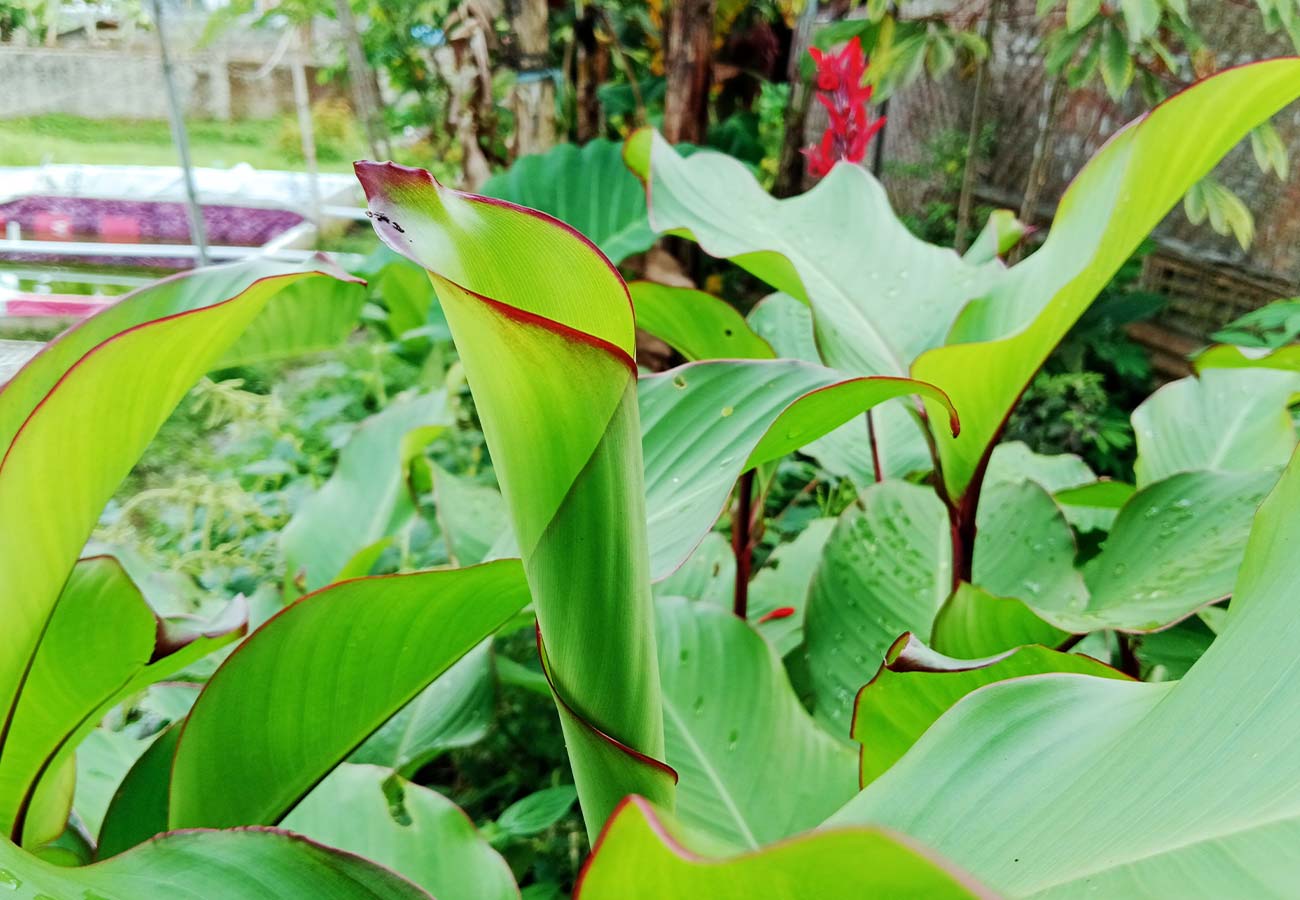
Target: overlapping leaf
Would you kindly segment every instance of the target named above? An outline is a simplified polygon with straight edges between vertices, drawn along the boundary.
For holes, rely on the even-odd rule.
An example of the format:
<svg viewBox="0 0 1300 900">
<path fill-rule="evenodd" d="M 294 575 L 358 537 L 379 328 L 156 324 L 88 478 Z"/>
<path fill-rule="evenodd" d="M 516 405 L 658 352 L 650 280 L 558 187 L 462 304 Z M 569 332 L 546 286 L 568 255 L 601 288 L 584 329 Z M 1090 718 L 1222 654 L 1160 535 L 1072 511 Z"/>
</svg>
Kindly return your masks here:
<svg viewBox="0 0 1300 900">
<path fill-rule="evenodd" d="M 900 828 L 947 855 L 1010 897 L 1285 896 L 1300 877 L 1300 861 L 1288 848 L 1300 822 L 1300 731 L 1292 712 L 1300 694 L 1293 654 L 1300 630 L 1293 606 L 1300 540 L 1300 462 L 1294 461 L 1258 513 L 1225 630 L 1178 684 L 1137 684 L 1067 675 L 1039 675 L 990 686 L 970 694 L 939 719 L 901 760 L 831 820 L 831 824 L 868 823 Z"/>
<path fill-rule="evenodd" d="M 277 823 L 316 783 L 456 661 L 526 605 L 529 596 L 518 560 L 504 560 L 469 568 L 363 579 L 340 583 L 297 601 L 259 628 L 216 672 L 195 704 L 175 749 L 170 790 L 169 821 L 173 827 L 215 827 Z"/>
</svg>

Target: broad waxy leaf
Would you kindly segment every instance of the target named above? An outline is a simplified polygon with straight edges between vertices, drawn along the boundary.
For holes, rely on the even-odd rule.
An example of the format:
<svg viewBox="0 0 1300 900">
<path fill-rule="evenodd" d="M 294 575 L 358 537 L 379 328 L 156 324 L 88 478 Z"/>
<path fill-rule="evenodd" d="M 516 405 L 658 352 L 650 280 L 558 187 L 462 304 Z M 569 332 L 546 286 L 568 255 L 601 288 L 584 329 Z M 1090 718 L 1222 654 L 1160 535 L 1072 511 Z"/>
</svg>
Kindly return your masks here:
<svg viewBox="0 0 1300 900">
<path fill-rule="evenodd" d="M 638 327 L 665 342 L 689 361 L 744 358 L 749 359 L 775 358 L 776 354 L 770 345 L 751 330 L 744 317 L 728 303 L 703 291 L 636 280 L 628 285 L 635 309 Z"/>
<path fill-rule="evenodd" d="M 580 233 L 541 213 L 443 188 L 422 170 L 365 162 L 357 167 L 378 235 L 391 247 L 428 269 L 454 337 L 511 518 L 535 604 L 548 675 L 553 686 L 586 822 L 593 837 L 619 800 L 633 792 L 671 806 L 673 775 L 662 763 L 663 738 L 650 592 L 640 425 L 637 411 L 634 320 L 627 289 L 613 266 Z"/>
<path fill-rule="evenodd" d="M 504 500 L 496 489 L 446 471 L 435 465 L 432 469 L 436 516 L 445 538 L 449 555 L 456 565 L 470 565 L 492 557 L 493 550 L 510 537 L 510 527 Z"/>
<path fill-rule="evenodd" d="M 961 497 L 1018 396 L 1051 351 L 1123 263 L 1181 196 L 1256 125 L 1300 95 L 1300 60 L 1273 60 L 1226 71 L 1174 96 L 1113 137 L 1078 175 L 1060 202 L 1047 242 L 1024 262 L 1007 271 L 987 296 L 964 309 L 944 347 L 923 354 L 912 368 L 912 376 L 945 389 L 962 415 L 963 429 L 958 437 L 935 433 L 949 495 Z"/>
<path fill-rule="evenodd" d="M 967 868 L 1009 897 L 1247 897 L 1286 896 L 1300 877 L 1300 859 L 1287 851 L 1300 823 L 1300 729 L 1293 712 L 1300 695 L 1293 650 L 1300 638 L 1300 618 L 1294 615 L 1294 585 L 1300 577 L 1300 463 L 1296 459 L 1260 509 L 1235 589 L 1226 628 L 1179 683 L 1141 684 L 1066 675 L 1038 675 L 989 686 L 971 694 L 943 715 L 902 759 L 827 824 L 878 824 L 903 830 Z"/>
<path fill-rule="evenodd" d="M 837 521 L 832 516 L 811 520 L 793 541 L 780 545 L 773 551 L 766 564 L 751 581 L 749 591 L 749 617 L 761 635 L 765 636 L 781 656 L 787 655 L 803 642 L 803 631 L 810 587 L 825 546 Z M 780 615 L 786 609 L 794 610 L 790 615 Z"/>
<path fill-rule="evenodd" d="M 1300 374 L 1277 370 L 1244 368 L 1240 369 L 1208 369 L 1198 377 L 1186 378 L 1163 386 L 1143 402 L 1131 415 L 1139 453 L 1134 467 L 1139 488 L 1178 473 L 1197 470 L 1250 471 L 1285 466 L 1297 444 L 1295 428 L 1286 406 L 1300 390 Z"/>
<path fill-rule="evenodd" d="M 852 796 L 856 788 L 853 752 L 821 730 L 803 708 L 788 681 L 779 657 L 755 631 L 724 608 L 673 598 L 658 600 L 660 671 L 663 678 L 667 760 L 679 774 L 677 815 L 684 824 L 738 849 L 753 849 L 815 826 Z"/>
<path fill-rule="evenodd" d="M 857 695 L 851 735 L 862 744 L 860 780 L 865 787 L 892 766 L 948 708 L 976 689 L 992 683 L 1034 674 L 1068 672 L 1122 680 L 1127 676 L 1087 656 L 1057 652 L 1041 646 L 1023 646 L 999 655 L 981 659 L 957 659 L 935 652 L 911 634 L 904 634 L 891 646 L 878 673 Z"/>
<path fill-rule="evenodd" d="M 52 898 L 78 898 L 82 900 L 132 900 L 167 897 L 171 900 L 265 900 L 269 897 L 299 900 L 431 900 L 431 895 L 392 872 L 359 857 L 337 851 L 280 830 L 259 828 L 228 831 L 193 830 L 171 833 L 90 867 L 68 868 L 37 860 L 0 837 L 0 883 L 15 900 L 48 900 Z"/>
<path fill-rule="evenodd" d="M 328 776 L 286 817 L 283 827 L 326 845 L 353 853 L 399 874 L 440 900 L 510 900 L 519 896 L 515 881 L 505 860 L 479 835 L 472 821 L 455 804 L 432 790 L 413 784 L 383 768 L 344 764 Z"/>
<path fill-rule="evenodd" d="M 1194 472 L 1178 474 L 1138 491 L 1119 513 L 1100 554 L 1087 563 L 1083 572 L 1092 596 L 1076 620 L 1072 610 L 1060 610 L 1040 603 L 1042 615 L 1063 627 L 1079 630 L 1094 622 L 1129 631 L 1150 631 L 1187 616 L 1197 608 L 1224 598 L 1231 592 L 1257 507 L 1277 479 L 1273 471 L 1254 472 Z"/>
<path fill-rule="evenodd" d="M 536 792 L 516 802 L 502 812 L 495 825 L 510 836 L 530 836 L 546 830 L 562 819 L 572 807 L 576 799 L 576 789 L 571 785 L 561 785 Z"/>
<path fill-rule="evenodd" d="M 517 560 L 504 560 L 468 568 L 359 579 L 334 585 L 298 601 L 265 623 L 231 655 L 212 677 L 191 712 L 176 749 L 170 791 L 169 821 L 173 827 L 215 827 L 277 823 L 318 781 L 456 661 L 526 605 L 529 595 Z"/>
<path fill-rule="evenodd" d="M 135 292 L 56 339 L 0 389 L 0 534 L 0 587 L 7 638 L 0 650 L 0 721 L 9 722 L 38 643 L 52 613 L 62 585 L 108 499 L 184 393 L 204 373 L 230 352 L 240 337 L 287 287 L 323 280 L 311 271 L 267 263 L 202 271 Z M 51 514 L 32 517 L 32 509 L 45 509 Z M 68 464 L 68 453 L 76 453 L 76 465 Z M 7 737 L 8 724 L 0 732 L 0 743 Z M 82 448 L 95 448 L 88 457 Z"/>
<path fill-rule="evenodd" d="M 883 188 L 864 168 L 841 164 L 806 194 L 782 200 L 769 197 L 742 163 L 719 153 L 701 152 L 684 159 L 657 133 L 641 132 L 632 140 L 650 143 L 648 179 L 651 223 L 660 231 L 692 237 L 711 255 L 731 259 L 776 288 L 811 305 L 821 357 L 829 365 L 850 373 L 904 376 L 918 353 L 940 344 L 965 302 L 981 295 L 1004 268 L 997 262 L 974 266 L 950 251 L 920 241 L 894 216 Z"/>
<path fill-rule="evenodd" d="M 625 166 L 622 143 L 599 138 L 582 145 L 561 144 L 544 153 L 524 156 L 503 172 L 488 179 L 480 188 L 483 194 L 542 211 L 568 224 L 592 240 L 609 260 L 616 264 L 628 257 L 649 249 L 658 238 L 647 222 L 644 192 L 638 180 Z"/>
<path fill-rule="evenodd" d="M 713 900 L 807 900 L 861 900 L 865 897 L 924 897 L 928 900 L 964 900 L 992 897 L 964 873 L 950 869 L 927 852 L 897 835 L 878 829 L 842 829 L 806 834 L 761 850 L 722 858 L 706 858 L 680 838 L 660 814 L 639 798 L 631 798 L 610 820 L 580 878 L 574 900 L 659 900 L 670 897 L 707 897 Z"/>
<path fill-rule="evenodd" d="M 766 196 L 739 165 L 708 153 L 681 160 L 659 137 L 640 132 L 629 147 L 629 160 L 650 181 L 652 223 L 660 230 L 693 236 L 709 253 L 734 260 L 777 288 L 811 303 L 822 354 L 827 363 L 856 372 L 907 374 L 946 390 L 964 419 L 961 436 L 935 435 L 949 496 L 962 497 L 1026 383 L 1123 262 L 1182 195 L 1249 132 L 1300 94 L 1300 60 L 1282 59 L 1229 70 L 1176 95 L 1112 138 L 1079 175 L 1062 200 L 1044 247 L 1014 268 L 969 266 L 948 252 L 908 238 L 883 201 L 883 190 L 856 166 L 839 166 L 810 193 L 781 202 Z"/>
<path fill-rule="evenodd" d="M 318 589 L 335 580 L 354 557 L 365 548 L 395 533 L 416 514 L 406 479 L 408 436 L 431 437 L 442 427 L 452 424 L 444 395 L 440 392 L 401 398 L 362 422 L 340 453 L 337 468 L 320 490 L 305 500 L 282 532 L 281 543 L 285 557 L 285 596 L 291 598 Z"/>
<path fill-rule="evenodd" d="M 640 416 L 644 432 L 645 474 L 653 577 L 664 577 L 682 563 L 715 522 L 740 473 L 791 452 L 881 402 L 912 393 L 944 400 L 928 386 L 904 378 L 849 378 L 834 370 L 794 360 L 696 362 L 641 379 L 639 390 Z"/>
</svg>

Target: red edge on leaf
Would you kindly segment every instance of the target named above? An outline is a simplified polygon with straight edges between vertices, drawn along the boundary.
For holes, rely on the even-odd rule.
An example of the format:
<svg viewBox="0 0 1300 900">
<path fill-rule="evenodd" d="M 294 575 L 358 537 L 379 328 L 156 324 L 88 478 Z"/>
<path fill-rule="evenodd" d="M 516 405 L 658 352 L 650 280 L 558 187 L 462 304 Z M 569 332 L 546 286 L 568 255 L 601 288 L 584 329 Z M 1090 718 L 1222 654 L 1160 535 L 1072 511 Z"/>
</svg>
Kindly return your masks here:
<svg viewBox="0 0 1300 900">
<path fill-rule="evenodd" d="M 839 833 L 856 833 L 881 835 L 931 863 L 980 900 L 998 900 L 997 896 L 966 872 L 906 835 L 884 827 L 853 826 L 804 832 L 766 845 L 756 850 L 747 851 L 723 858 L 712 858 L 701 856 L 683 845 L 663 824 L 655 807 L 646 799 L 636 795 L 630 795 L 622 800 L 607 820 L 580 871 L 574 888 L 574 900 L 581 900 L 585 879 L 617 820 L 632 808 L 640 812 L 652 832 L 671 853 L 684 861 L 700 866 L 722 866 L 749 858 L 757 857 L 777 849 L 816 840 L 821 835 Z"/>
<path fill-rule="evenodd" d="M 165 321 L 171 318 L 216 307 L 237 298 L 260 282 L 280 278 L 293 278 L 316 274 L 363 286 L 367 284 L 365 280 L 344 271 L 326 254 L 318 252 L 312 255 L 315 268 L 266 275 L 255 279 L 236 295 L 208 305 L 180 311 L 158 319 L 150 319 L 110 336 L 100 343 L 88 349 L 84 357 L 116 337 L 152 323 Z M 53 340 L 48 342 L 21 367 L 10 380 L 0 384 L 0 400 L 6 389 L 16 381 L 20 371 L 48 352 L 54 346 L 69 336 L 78 332 L 107 310 L 133 301 L 141 295 L 151 292 L 157 287 L 190 278 L 213 269 L 230 268 L 246 264 L 245 260 L 221 266 L 213 266 L 174 273 L 114 299 L 93 315 L 80 320 L 65 330 Z"/>
<path fill-rule="evenodd" d="M 762 616 L 757 620 L 757 624 L 762 624 L 771 621 L 787 618 L 794 615 L 796 611 L 794 607 L 788 606 L 782 606 L 774 609 Z"/>
<path fill-rule="evenodd" d="M 432 894 L 407 879 L 392 868 L 356 853 L 331 846 L 291 830 L 270 826 L 240 826 L 225 829 L 201 828 L 176 829 L 163 832 L 110 858 L 78 867 L 81 872 L 106 867 L 111 868 L 113 860 L 142 853 L 150 844 L 159 844 L 178 839 L 195 838 L 210 834 L 244 833 L 263 834 L 280 837 L 291 843 L 304 845 L 314 850 L 323 851 L 329 855 L 344 858 L 367 865 L 404 884 L 430 900 L 435 900 Z"/>
<path fill-rule="evenodd" d="M 6 466 L 14 449 L 19 443 L 28 427 L 44 409 L 47 402 L 74 373 L 105 348 L 138 331 L 177 319 L 200 314 L 238 302 L 255 286 L 264 282 L 282 279 L 291 281 L 317 273 L 309 270 L 265 276 L 256 279 L 235 295 L 208 305 L 181 311 L 139 323 L 112 335 L 89 349 L 69 366 L 43 395 L 14 434 L 13 439 L 0 458 L 0 483 L 3 482 Z M 38 647 L 33 647 L 23 676 L 7 709 L 0 713 L 0 743 L 6 737 L 33 659 Z M 0 388 L 0 402 L 3 398 L 4 389 L 17 380 L 17 372 L 14 378 Z M 128 295 L 120 303 L 143 293 L 143 289 Z M 53 613 L 54 605 L 45 616 L 46 625 Z M 187 277 L 194 273 L 182 273 L 174 278 Z M 79 324 L 76 328 L 83 327 L 92 317 Z M 32 359 L 40 358 L 44 350 Z M 75 328 L 64 333 L 71 333 Z"/>
<path fill-rule="evenodd" d="M 354 171 L 370 204 L 377 198 L 389 199 L 391 184 L 401 184 L 418 189 L 431 189 L 437 192 L 445 191 L 467 202 L 511 210 L 557 227 L 576 238 L 598 257 L 614 276 L 622 291 L 634 324 L 635 311 L 627 285 L 618 270 L 591 240 L 570 225 L 546 213 L 510 202 L 445 187 L 426 170 L 390 162 L 356 161 Z M 507 317 L 553 331 L 565 338 L 590 345 L 615 356 L 636 375 L 636 362 L 627 352 L 603 339 L 545 317 L 519 309 L 484 295 L 427 268 L 410 247 L 410 239 L 403 237 L 405 231 L 385 213 L 367 210 L 377 234 L 391 249 L 415 263 L 439 279 L 488 304 Z"/>
<path fill-rule="evenodd" d="M 154 613 L 155 621 L 155 646 L 150 662 L 155 662 L 177 652 L 200 638 L 216 638 L 228 635 L 244 636 L 248 634 L 249 620 L 249 609 L 246 597 L 239 593 L 229 601 L 213 618 L 206 620 L 190 615 L 181 615 L 165 618 Z"/>
<path fill-rule="evenodd" d="M 661 772 L 671 777 L 675 785 L 679 780 L 679 774 L 669 765 L 627 745 L 599 728 L 577 712 L 558 689 L 552 677 L 544 647 L 540 624 L 535 629 L 537 647 L 544 675 L 555 699 L 575 720 L 602 741 L 635 760 Z"/>
<path fill-rule="evenodd" d="M 850 737 L 858 743 L 859 768 L 858 773 L 860 790 L 866 787 L 862 775 L 866 744 L 856 736 L 860 705 L 865 694 L 887 671 L 897 674 L 918 673 L 943 674 L 958 674 L 989 667 L 1013 656 L 1026 647 L 1036 647 L 1065 655 L 1063 651 L 1040 644 L 1022 645 L 992 656 L 969 660 L 958 660 L 933 651 L 909 631 L 904 633 L 890 645 L 877 672 L 855 695 L 850 728 Z M 1135 679 L 1112 666 L 1085 654 L 1078 654 L 1099 666 L 1109 669 L 1122 677 L 1114 680 L 1137 681 Z M 980 688 L 1044 674 L 1070 674 L 1085 675 L 1086 673 L 1039 672 L 1000 680 Z"/>
<path fill-rule="evenodd" d="M 338 588 L 360 582 L 417 578 L 437 572 L 460 573 L 487 567 L 504 567 L 511 563 L 519 567 L 521 581 L 523 576 L 521 561 L 513 556 L 451 569 L 437 569 L 379 575 L 360 576 L 331 583 L 294 600 L 271 616 L 246 639 L 236 646 L 202 687 L 189 713 L 182 722 L 171 763 L 168 781 L 168 800 L 170 805 L 171 788 L 175 783 L 175 763 L 180 754 L 188 728 L 209 695 L 209 689 L 229 671 L 233 661 L 248 647 L 268 633 L 268 625 L 282 617 L 290 615 L 302 605 Z M 387 717 L 351 747 L 322 775 L 300 792 L 280 815 L 281 819 L 286 815 L 339 764 L 343 762 L 354 750 L 387 721 Z M 431 679 L 400 705 L 405 705 L 435 679 Z M 449 662 L 448 668 L 464 657 Z M 260 829 L 271 826 L 256 826 Z"/>
<path fill-rule="evenodd" d="M 846 376 L 842 380 L 810 390 L 796 397 L 777 413 L 778 418 L 803 399 L 819 392 L 834 389 L 854 382 L 901 381 L 925 384 L 941 396 L 950 413 L 950 426 L 955 437 L 960 431 L 960 424 L 955 410 L 946 392 L 927 382 L 919 382 L 913 379 L 896 376 Z M 650 381 L 674 377 L 686 370 L 720 364 L 779 364 L 789 367 L 809 367 L 830 370 L 816 363 L 784 358 L 759 360 L 747 358 L 743 359 L 714 359 L 689 362 L 664 372 L 641 376 L 639 381 Z M 681 568 L 706 536 L 702 534 L 689 549 L 685 557 L 670 571 L 652 579 L 656 583 L 663 581 Z M 770 426 L 755 444 L 760 443 L 769 431 Z M 742 465 L 741 471 L 737 473 L 737 477 L 748 469 Z"/>
</svg>

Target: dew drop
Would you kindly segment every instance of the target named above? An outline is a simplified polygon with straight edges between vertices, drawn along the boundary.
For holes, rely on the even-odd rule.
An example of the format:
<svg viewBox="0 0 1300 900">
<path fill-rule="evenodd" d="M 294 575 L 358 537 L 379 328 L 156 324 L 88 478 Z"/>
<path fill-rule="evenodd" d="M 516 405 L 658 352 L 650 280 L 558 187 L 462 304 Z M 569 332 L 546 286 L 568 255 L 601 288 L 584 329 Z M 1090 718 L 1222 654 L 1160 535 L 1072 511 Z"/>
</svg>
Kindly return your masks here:
<svg viewBox="0 0 1300 900">
<path fill-rule="evenodd" d="M 721 416 L 725 418 L 731 416 L 734 412 L 734 408 L 731 406 L 724 406 L 721 411 Z"/>
<path fill-rule="evenodd" d="M 684 389 L 687 385 L 685 378 L 680 375 L 673 376 L 673 385 L 679 389 Z"/>
<path fill-rule="evenodd" d="M 0 887 L 6 888 L 10 890 L 16 890 L 22 885 L 22 881 L 11 871 L 7 869 L 0 869 Z"/>
</svg>

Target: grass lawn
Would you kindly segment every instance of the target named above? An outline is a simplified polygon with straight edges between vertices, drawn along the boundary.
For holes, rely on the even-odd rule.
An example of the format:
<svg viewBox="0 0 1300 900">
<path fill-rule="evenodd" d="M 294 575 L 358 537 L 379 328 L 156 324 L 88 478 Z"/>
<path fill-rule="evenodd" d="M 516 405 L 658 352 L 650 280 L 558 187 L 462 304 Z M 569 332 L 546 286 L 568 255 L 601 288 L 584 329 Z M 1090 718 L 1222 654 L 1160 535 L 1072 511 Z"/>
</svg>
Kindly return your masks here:
<svg viewBox="0 0 1300 900">
<path fill-rule="evenodd" d="M 95 120 L 58 114 L 0 120 L 0 166 L 36 165 L 46 163 L 173 165 L 178 162 L 167 121 L 151 120 Z M 196 166 L 225 168 L 244 162 L 260 169 L 303 169 L 295 123 L 285 118 L 236 122 L 194 121 L 187 123 L 193 160 Z M 317 142 L 321 171 L 350 172 L 352 160 L 366 156 L 365 147 L 355 133 L 349 139 Z"/>
</svg>

